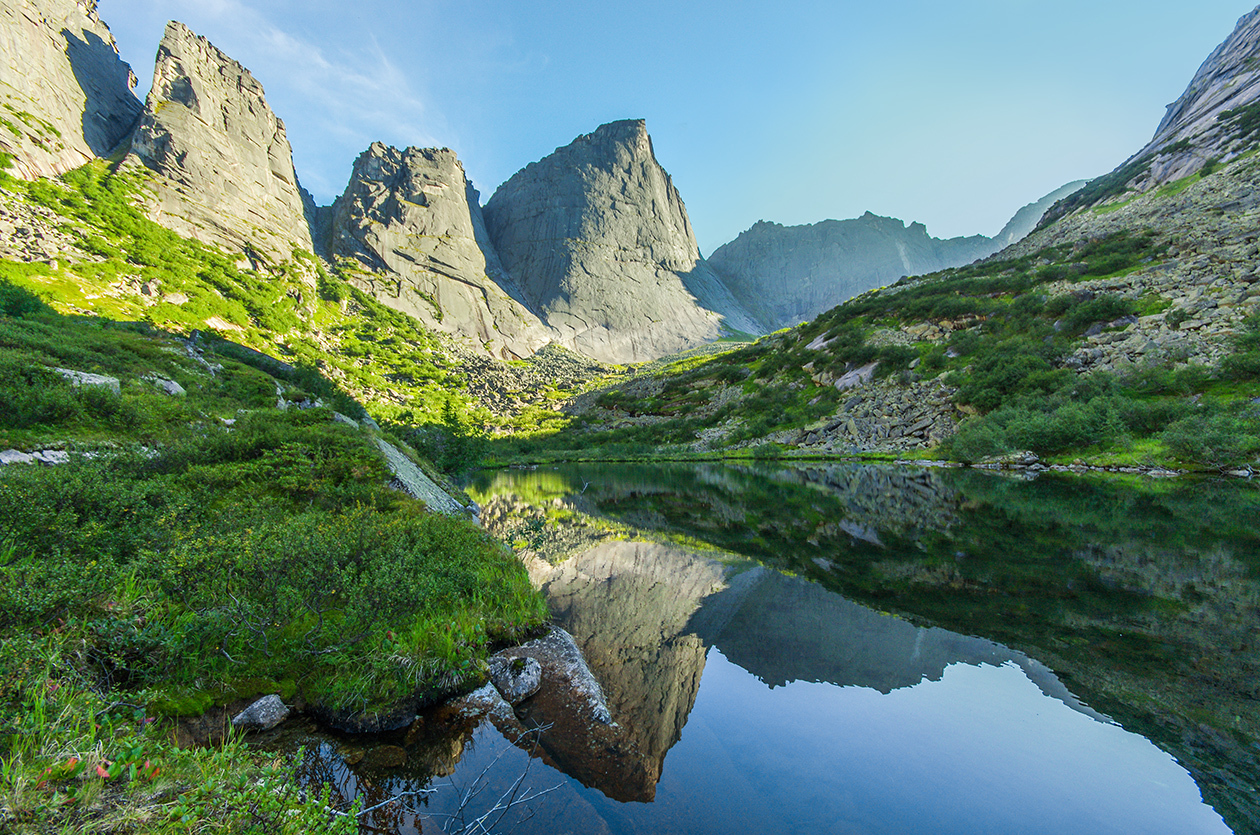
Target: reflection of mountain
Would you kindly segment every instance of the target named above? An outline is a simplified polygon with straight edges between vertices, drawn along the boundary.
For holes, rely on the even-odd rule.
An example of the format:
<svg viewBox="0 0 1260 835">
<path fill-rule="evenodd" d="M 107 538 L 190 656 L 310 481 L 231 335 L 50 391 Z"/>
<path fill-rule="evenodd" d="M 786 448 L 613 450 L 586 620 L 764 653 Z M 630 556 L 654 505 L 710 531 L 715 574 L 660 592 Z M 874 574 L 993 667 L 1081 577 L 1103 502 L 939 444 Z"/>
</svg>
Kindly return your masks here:
<svg viewBox="0 0 1260 835">
<path fill-rule="evenodd" d="M 1254 521 L 1260 510 L 1260 492 L 1246 486 L 1187 480 L 1147 487 L 1108 481 L 1043 477 L 1031 483 L 976 472 L 815 463 L 777 469 L 705 464 L 692 466 L 577 465 L 548 472 L 549 530 L 578 554 L 595 546 L 594 529 L 603 536 L 699 540 L 815 583 L 861 604 L 1010 646 L 1041 659 L 1091 704 L 1173 754 L 1196 778 L 1205 797 L 1237 831 L 1260 831 L 1260 710 L 1260 537 Z M 708 598 L 686 630 L 693 630 L 766 681 L 815 680 L 888 688 L 941 668 L 946 651 L 915 666 L 875 672 L 834 634 L 835 658 L 810 658 L 799 636 L 819 628 L 814 621 L 792 621 L 781 608 L 809 612 L 808 604 L 779 602 L 807 592 L 760 586 L 756 571 L 730 577 L 730 589 Z M 790 647 L 802 666 L 762 657 L 753 641 Z M 1007 651 L 1045 691 L 1056 696 L 1044 667 Z M 842 624 L 843 611 L 826 615 L 829 630 L 864 634 L 859 623 Z M 886 634 L 887 652 L 913 656 L 911 639 Z M 519 474 L 503 474 L 493 492 L 512 492 Z M 910 634 L 905 622 L 883 618 Z"/>
<path fill-rule="evenodd" d="M 870 688 L 886 693 L 940 677 L 952 664 L 1016 664 L 1047 694 L 1096 719 L 1106 719 L 1080 704 L 1045 666 L 991 641 L 913 624 L 853 603 L 813 583 L 742 562 L 737 569 L 682 548 L 654 543 L 607 541 L 556 566 L 538 558 L 529 561 L 530 578 L 545 592 L 556 623 L 574 635 L 603 689 L 618 729 L 613 739 L 543 735 L 542 744 L 556 764 L 610 796 L 626 800 L 651 801 L 668 751 L 679 739 L 698 692 L 708 646 L 716 645 L 731 660 L 772 687 L 800 680 Z"/>
<path fill-rule="evenodd" d="M 998 643 L 937 628 L 916 626 L 907 621 L 861 606 L 805 580 L 758 567 L 734 578 L 727 589 L 707 599 L 689 625 L 707 644 L 714 645 L 729 659 L 773 688 L 799 680 L 869 688 L 886 694 L 895 689 L 914 686 L 925 680 L 940 681 L 946 668 L 954 664 L 1016 664 L 1048 696 L 1103 722 L 1106 718 L 1082 705 L 1045 666 Z"/>
<path fill-rule="evenodd" d="M 573 635 L 604 690 L 611 713 L 639 760 L 606 774 L 609 783 L 595 786 L 611 796 L 644 801 L 652 800 L 666 753 L 678 739 L 694 702 L 704 666 L 706 648 L 697 636 L 686 633 L 687 624 L 705 597 L 724 586 L 725 566 L 680 548 L 641 542 L 607 542 L 556 567 L 537 559 L 530 564 L 531 579 L 545 591 L 556 623 Z M 550 752 L 557 761 L 571 760 L 581 752 Z M 543 736 L 544 747 L 552 741 Z"/>
</svg>

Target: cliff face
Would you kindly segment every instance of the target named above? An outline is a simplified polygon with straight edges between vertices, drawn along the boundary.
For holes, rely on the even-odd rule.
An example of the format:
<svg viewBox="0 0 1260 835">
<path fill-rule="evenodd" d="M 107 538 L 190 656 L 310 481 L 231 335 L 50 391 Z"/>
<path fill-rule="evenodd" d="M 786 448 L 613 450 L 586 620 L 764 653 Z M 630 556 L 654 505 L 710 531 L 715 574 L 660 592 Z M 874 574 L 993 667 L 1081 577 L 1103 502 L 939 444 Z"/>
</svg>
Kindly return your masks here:
<svg viewBox="0 0 1260 835">
<path fill-rule="evenodd" d="M 170 22 L 159 47 L 152 86 L 125 165 L 146 167 L 152 174 L 153 197 L 148 208 L 154 220 L 174 230 L 203 241 L 277 261 L 287 259 L 295 247 L 310 251 L 312 244 L 302 192 L 299 187 L 284 126 L 267 104 L 262 87 L 246 69 L 179 22 Z"/>
<path fill-rule="evenodd" d="M 551 340 L 551 334 L 532 312 L 498 260 L 486 232 L 477 191 L 467 179 L 455 153 L 447 149 L 398 149 L 375 143 L 357 159 L 346 191 L 333 206 L 327 249 L 331 256 L 354 259 L 370 272 L 360 273 L 352 280 L 384 303 L 416 318 L 429 327 L 469 339 L 484 346 L 491 354 L 506 359 L 526 357 Z"/>
<path fill-rule="evenodd" d="M 1210 159 L 1228 159 L 1245 150 L 1247 127 L 1234 118 L 1238 110 L 1257 103 L 1260 98 L 1260 7 L 1240 18 L 1234 31 L 1204 62 L 1182 95 L 1170 105 L 1152 140 L 1135 158 L 1140 159 L 1155 154 L 1148 177 L 1142 183 L 1143 190 L 1195 173 Z M 1192 146 L 1178 149 L 1178 143 Z"/>
<path fill-rule="evenodd" d="M 922 224 L 905 225 L 901 220 L 868 214 L 854 220 L 827 220 L 812 225 L 788 227 L 762 221 L 715 251 L 709 262 L 726 283 L 733 295 L 755 315 L 761 327 L 769 331 L 806 321 L 856 295 L 908 275 L 916 275 L 965 264 L 993 253 L 996 247 L 988 237 L 980 236 L 942 240 L 930 237 Z"/>
<path fill-rule="evenodd" d="M 1182 95 L 1169 106 L 1150 143 L 1109 174 L 1091 181 L 1085 188 L 1055 205 L 1043 218 L 1042 228 L 1079 210 L 1107 202 L 1124 202 L 1135 196 L 1133 192 L 1146 193 L 1198 173 L 1209 174 L 1221 163 L 1228 163 L 1255 149 L 1260 142 L 1260 6 L 1242 17 L 1231 35 L 1206 59 Z"/>
<path fill-rule="evenodd" d="M 136 81 L 129 65 L 121 61 L 111 32 L 97 16 L 95 0 L 8 0 L 0 6 L 0 135 L 0 151 L 14 156 L 12 173 L 25 179 L 55 176 L 113 151 L 132 129 L 143 108 L 131 91 Z"/>
<path fill-rule="evenodd" d="M 701 258 L 683 202 L 665 170 L 657 163 L 643 120 L 609 123 L 517 173 L 497 190 L 485 208 L 486 225 L 498 254 L 532 306 L 558 334 L 560 342 L 593 358 L 615 362 L 648 360 L 718 338 L 726 329 L 761 332 Z"/>
</svg>

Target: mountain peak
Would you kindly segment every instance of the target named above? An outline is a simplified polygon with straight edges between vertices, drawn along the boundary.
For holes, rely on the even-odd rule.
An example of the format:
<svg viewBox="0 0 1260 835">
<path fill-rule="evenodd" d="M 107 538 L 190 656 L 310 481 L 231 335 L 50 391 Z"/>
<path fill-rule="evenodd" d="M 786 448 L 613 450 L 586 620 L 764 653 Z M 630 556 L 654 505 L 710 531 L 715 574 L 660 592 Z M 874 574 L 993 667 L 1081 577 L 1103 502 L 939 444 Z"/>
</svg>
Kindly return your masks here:
<svg viewBox="0 0 1260 835">
<path fill-rule="evenodd" d="M 284 125 L 267 104 L 262 85 L 241 65 L 182 23 L 171 20 L 159 45 L 151 90 L 127 160 L 133 166 L 143 165 L 151 174 L 154 197 L 149 210 L 159 221 L 183 234 L 231 249 L 251 250 L 280 262 L 288 258 L 294 248 L 313 249 L 304 203 Z"/>
<path fill-rule="evenodd" d="M 648 360 L 718 338 L 725 326 L 747 332 L 756 327 L 702 260 L 682 198 L 655 158 L 643 119 L 607 123 L 521 170 L 497 190 L 485 207 L 486 226 L 504 266 L 516 280 L 532 306 L 559 335 L 562 343 L 590 357 L 615 362 Z"/>
<path fill-rule="evenodd" d="M 3 120 L 5 129 L 0 131 L 0 151 L 13 157 L 12 173 L 25 179 L 54 176 L 113 152 L 133 129 L 143 107 L 132 92 L 136 80 L 129 65 L 121 61 L 111 30 L 96 16 L 94 2 L 67 0 L 26 0 L 0 4 L 0 98 L 10 113 L 22 116 Z"/>
</svg>

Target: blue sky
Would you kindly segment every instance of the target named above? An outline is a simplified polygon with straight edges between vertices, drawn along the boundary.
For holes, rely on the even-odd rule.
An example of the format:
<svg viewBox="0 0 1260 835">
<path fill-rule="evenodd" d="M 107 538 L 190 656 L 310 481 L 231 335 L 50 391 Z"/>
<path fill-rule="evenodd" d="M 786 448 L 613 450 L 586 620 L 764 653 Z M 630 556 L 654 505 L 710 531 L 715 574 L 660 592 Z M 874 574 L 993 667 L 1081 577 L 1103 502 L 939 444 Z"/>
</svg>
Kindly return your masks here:
<svg viewBox="0 0 1260 835">
<path fill-rule="evenodd" d="M 571 0 L 336 0 L 101 0 L 100 11 L 147 91 L 158 40 L 167 19 L 180 19 L 252 70 L 287 127 L 302 183 L 326 204 L 344 189 L 353 159 L 372 142 L 454 148 L 485 199 L 518 169 L 607 121 L 646 117 L 657 155 L 679 187 L 705 255 L 761 218 L 790 225 L 857 216 L 867 211 L 926 223 L 933 235 L 994 234 L 1019 207 L 1071 180 L 1106 173 L 1147 142 L 1169 103 L 1181 94 L 1198 66 L 1253 5 L 1235 0 L 1057 0 L 887 0 L 875 2 L 784 0 L 779 2 L 647 0 L 614 4 Z"/>
</svg>

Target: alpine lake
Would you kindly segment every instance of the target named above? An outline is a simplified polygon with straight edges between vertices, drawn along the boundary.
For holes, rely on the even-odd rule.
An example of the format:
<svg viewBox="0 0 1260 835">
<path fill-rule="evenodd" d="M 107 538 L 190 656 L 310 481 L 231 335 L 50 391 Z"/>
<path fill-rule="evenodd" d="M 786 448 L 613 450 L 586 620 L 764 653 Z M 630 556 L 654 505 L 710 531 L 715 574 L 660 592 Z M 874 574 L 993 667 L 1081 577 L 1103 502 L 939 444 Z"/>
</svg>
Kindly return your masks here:
<svg viewBox="0 0 1260 835">
<path fill-rule="evenodd" d="M 1260 832 L 1260 485 L 1238 480 L 1043 475 L 1036 478 L 971 470 L 853 463 L 587 464 L 482 473 L 466 489 L 481 505 L 485 528 L 516 549 L 549 602 L 555 624 L 572 635 L 603 691 L 612 722 L 591 735 L 520 702 L 513 715 L 426 714 L 408 730 L 386 738 L 340 737 L 292 721 L 253 743 L 294 758 L 304 781 L 331 783 L 341 803 L 360 798 L 363 832 L 493 831 L 523 833 L 967 833 L 1182 835 Z"/>
</svg>

